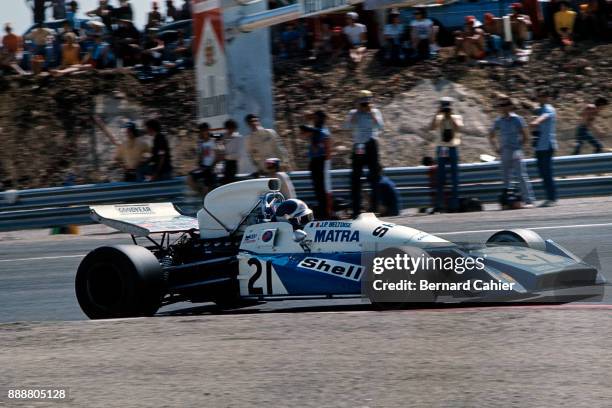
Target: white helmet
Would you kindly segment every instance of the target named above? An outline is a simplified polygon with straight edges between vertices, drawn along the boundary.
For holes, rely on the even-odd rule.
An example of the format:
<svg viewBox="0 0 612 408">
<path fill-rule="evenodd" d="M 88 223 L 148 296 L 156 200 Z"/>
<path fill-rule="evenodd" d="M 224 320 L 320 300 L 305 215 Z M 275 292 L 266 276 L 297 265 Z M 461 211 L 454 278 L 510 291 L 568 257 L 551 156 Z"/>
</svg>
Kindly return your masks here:
<svg viewBox="0 0 612 408">
<path fill-rule="evenodd" d="M 313 220 L 313 213 L 304 202 L 298 199 L 289 199 L 284 201 L 276 208 L 275 215 L 275 221 L 285 221 L 291 223 L 295 229 L 300 229 Z"/>
</svg>

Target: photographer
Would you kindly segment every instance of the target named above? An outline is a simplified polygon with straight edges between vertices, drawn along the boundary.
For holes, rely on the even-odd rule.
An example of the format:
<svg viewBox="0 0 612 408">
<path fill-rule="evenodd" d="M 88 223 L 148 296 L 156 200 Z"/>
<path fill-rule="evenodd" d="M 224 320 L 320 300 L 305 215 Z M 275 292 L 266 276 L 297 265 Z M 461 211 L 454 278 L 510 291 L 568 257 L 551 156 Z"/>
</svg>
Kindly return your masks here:
<svg viewBox="0 0 612 408">
<path fill-rule="evenodd" d="M 353 211 L 353 217 L 357 217 L 361 211 L 361 179 L 364 164 L 368 166 L 368 179 L 371 185 L 371 195 L 370 212 L 376 212 L 378 203 L 377 190 L 378 182 L 380 178 L 380 164 L 378 150 L 378 136 L 384 125 L 383 118 L 380 110 L 372 106 L 372 92 L 367 90 L 363 90 L 359 92 L 357 102 L 358 107 L 350 111 L 344 128 L 352 130 L 353 141 L 351 191 Z"/>
<path fill-rule="evenodd" d="M 436 152 L 438 168 L 437 169 L 437 191 L 435 203 L 435 211 L 440 211 L 445 208 L 444 201 L 444 189 L 446 181 L 446 176 L 447 166 L 450 166 L 450 172 L 452 191 L 448 209 L 455 212 L 459 207 L 458 191 L 459 178 L 458 173 L 458 147 L 461 142 L 459 134 L 463 125 L 463 121 L 462 116 L 452 112 L 452 98 L 442 98 L 440 101 L 440 107 L 433 119 L 431 123 L 430 130 L 440 132 L 440 137 Z"/>
</svg>

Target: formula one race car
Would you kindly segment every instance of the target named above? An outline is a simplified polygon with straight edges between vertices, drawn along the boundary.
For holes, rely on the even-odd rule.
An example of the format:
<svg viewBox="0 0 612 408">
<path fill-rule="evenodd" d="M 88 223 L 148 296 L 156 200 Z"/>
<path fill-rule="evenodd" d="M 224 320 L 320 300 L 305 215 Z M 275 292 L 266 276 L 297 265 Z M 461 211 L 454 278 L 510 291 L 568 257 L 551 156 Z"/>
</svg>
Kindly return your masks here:
<svg viewBox="0 0 612 408">
<path fill-rule="evenodd" d="M 598 271 L 552 241 L 543 239 L 531 230 L 499 231 L 487 243 L 466 248 L 418 230 L 379 220 L 371 213 L 362 214 L 356 220 L 338 221 L 314 221 L 310 210 L 298 200 L 286 200 L 279 192 L 280 180 L 267 178 L 242 181 L 219 187 L 208 194 L 196 218 L 183 215 L 170 203 L 105 205 L 91 207 L 92 216 L 96 221 L 131 235 L 134 245 L 103 246 L 90 252 L 80 264 L 76 277 L 76 295 L 83 312 L 92 319 L 154 315 L 161 306 L 183 301 L 214 302 L 222 308 L 238 307 L 246 302 L 301 297 L 364 296 L 363 283 L 373 276 L 364 262 L 365 255 L 388 248 L 420 248 L 429 253 L 484 259 L 484 268 L 460 274 L 436 274 L 436 283 L 495 282 L 510 285 L 511 290 L 501 291 L 495 287 L 473 290 L 464 285 L 459 292 L 450 293 L 441 287 L 430 290 L 432 302 L 497 301 L 528 301 L 543 300 L 553 302 L 601 296 L 605 281 Z M 150 245 L 138 246 L 138 239 L 146 239 Z"/>
</svg>

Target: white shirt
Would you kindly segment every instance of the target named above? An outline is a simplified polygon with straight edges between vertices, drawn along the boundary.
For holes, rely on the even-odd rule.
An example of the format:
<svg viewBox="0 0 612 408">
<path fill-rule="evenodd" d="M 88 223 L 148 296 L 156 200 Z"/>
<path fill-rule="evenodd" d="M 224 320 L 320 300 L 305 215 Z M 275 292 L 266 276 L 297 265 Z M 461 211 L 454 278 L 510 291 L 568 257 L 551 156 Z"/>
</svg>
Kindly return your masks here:
<svg viewBox="0 0 612 408">
<path fill-rule="evenodd" d="M 392 37 L 394 39 L 399 39 L 401 36 L 404 30 L 404 28 L 402 24 L 386 24 L 384 28 L 384 35 Z"/>
<path fill-rule="evenodd" d="M 236 131 L 225 140 L 225 159 L 228 160 L 239 161 L 243 154 L 245 146 L 244 137 L 237 132 Z"/>
<path fill-rule="evenodd" d="M 431 36 L 433 26 L 433 22 L 429 19 L 418 20 L 414 19 L 410 24 L 411 27 L 417 38 L 422 40 L 425 39 L 429 39 Z"/>
<path fill-rule="evenodd" d="M 452 118 L 459 127 L 459 131 L 453 133 L 453 139 L 449 142 L 444 142 L 442 137 L 445 129 L 453 129 L 452 121 L 443 114 L 436 115 L 434 126 L 439 132 L 439 137 L 438 146 L 452 147 L 461 145 L 460 131 L 463 126 L 463 120 L 461 115 L 455 114 L 451 114 Z"/>
<path fill-rule="evenodd" d="M 382 114 L 378 108 L 372 108 L 371 113 L 363 112 L 354 109 L 350 111 L 345 124 L 345 129 L 351 129 L 353 136 L 353 143 L 358 144 L 367 143 L 370 139 L 374 139 L 378 138 L 380 131 L 383 129 L 384 123 Z M 376 121 L 372 118 L 372 114 L 376 120 Z M 354 121 L 352 119 L 356 117 Z"/>
<path fill-rule="evenodd" d="M 201 165 L 206 167 L 210 167 L 214 164 L 216 156 L 215 150 L 216 146 L 214 140 L 209 140 L 207 141 L 200 141 L 199 146 L 199 150 L 201 157 Z"/>
<path fill-rule="evenodd" d="M 349 38 L 350 42 L 354 45 L 358 45 L 363 42 L 361 36 L 362 33 L 366 33 L 367 29 L 365 25 L 358 23 L 352 25 L 348 25 L 343 28 L 343 33 Z"/>
</svg>

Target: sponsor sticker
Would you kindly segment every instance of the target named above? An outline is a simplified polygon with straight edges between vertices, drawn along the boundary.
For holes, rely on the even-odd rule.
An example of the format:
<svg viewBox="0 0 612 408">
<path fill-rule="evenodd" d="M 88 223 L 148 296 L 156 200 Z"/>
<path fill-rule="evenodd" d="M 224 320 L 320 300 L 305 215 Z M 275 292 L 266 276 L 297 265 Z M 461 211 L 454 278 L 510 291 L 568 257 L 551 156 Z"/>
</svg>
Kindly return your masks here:
<svg viewBox="0 0 612 408">
<path fill-rule="evenodd" d="M 262 235 L 262 240 L 263 242 L 267 242 L 271 241 L 274 236 L 274 230 L 266 230 Z"/>
<path fill-rule="evenodd" d="M 355 231 L 338 229 L 321 229 L 315 231 L 314 242 L 359 242 L 360 238 L 359 231 Z"/>
<path fill-rule="evenodd" d="M 117 211 L 121 214 L 123 215 L 142 214 L 152 214 L 154 213 L 150 206 L 116 206 Z"/>
<path fill-rule="evenodd" d="M 362 266 L 344 262 L 326 259 L 310 257 L 305 257 L 298 265 L 298 267 L 344 278 L 356 281 L 360 279 L 364 269 Z"/>
<path fill-rule="evenodd" d="M 246 234 L 244 238 L 244 243 L 253 243 L 257 241 L 258 234 L 256 233 L 248 233 L 250 234 Z"/>
<path fill-rule="evenodd" d="M 326 228 L 324 227 L 331 228 L 351 228 L 351 224 L 350 222 L 330 221 L 324 221 L 320 222 L 313 222 L 310 227 L 317 227 L 315 228 L 321 227 Z"/>
</svg>

